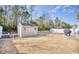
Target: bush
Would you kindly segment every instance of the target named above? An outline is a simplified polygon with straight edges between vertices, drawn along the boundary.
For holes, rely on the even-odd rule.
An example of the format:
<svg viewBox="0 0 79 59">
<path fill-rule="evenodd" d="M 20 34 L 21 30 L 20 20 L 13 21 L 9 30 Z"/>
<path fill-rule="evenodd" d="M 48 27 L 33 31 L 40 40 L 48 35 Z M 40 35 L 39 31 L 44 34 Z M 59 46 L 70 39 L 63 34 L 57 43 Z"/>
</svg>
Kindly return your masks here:
<svg viewBox="0 0 79 59">
<path fill-rule="evenodd" d="M 67 29 L 69 29 L 73 27 L 69 24 L 64 24 L 62 27 L 62 28 Z"/>
<path fill-rule="evenodd" d="M 3 28 L 3 31 L 7 32 L 16 31 L 16 26 L 14 25 L 5 24 L 1 24 L 0 26 L 4 27 Z"/>
<path fill-rule="evenodd" d="M 49 26 L 46 24 L 42 23 L 38 25 L 38 29 L 39 31 L 50 30 L 50 26 Z"/>
</svg>

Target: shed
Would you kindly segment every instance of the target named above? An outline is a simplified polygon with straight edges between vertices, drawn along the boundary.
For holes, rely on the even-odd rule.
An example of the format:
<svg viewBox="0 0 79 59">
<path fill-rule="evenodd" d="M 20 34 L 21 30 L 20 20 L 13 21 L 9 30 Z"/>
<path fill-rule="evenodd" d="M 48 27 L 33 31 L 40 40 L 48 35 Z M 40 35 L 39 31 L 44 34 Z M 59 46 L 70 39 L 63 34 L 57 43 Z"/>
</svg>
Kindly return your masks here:
<svg viewBox="0 0 79 59">
<path fill-rule="evenodd" d="M 24 25 L 20 23 L 18 25 L 18 33 L 19 37 L 23 37 L 36 35 L 38 34 L 38 26 L 26 25 Z"/>
</svg>

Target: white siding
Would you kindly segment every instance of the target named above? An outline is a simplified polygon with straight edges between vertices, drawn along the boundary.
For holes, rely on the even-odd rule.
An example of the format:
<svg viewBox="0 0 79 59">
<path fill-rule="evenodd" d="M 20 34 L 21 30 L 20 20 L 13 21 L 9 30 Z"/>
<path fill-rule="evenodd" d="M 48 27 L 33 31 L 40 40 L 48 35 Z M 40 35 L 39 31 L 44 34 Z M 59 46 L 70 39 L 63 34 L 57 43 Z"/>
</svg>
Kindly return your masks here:
<svg viewBox="0 0 79 59">
<path fill-rule="evenodd" d="M 20 24 L 18 27 L 18 33 L 20 37 L 31 36 L 32 35 L 36 35 L 38 32 L 38 27 L 36 26 L 25 26 Z"/>
</svg>

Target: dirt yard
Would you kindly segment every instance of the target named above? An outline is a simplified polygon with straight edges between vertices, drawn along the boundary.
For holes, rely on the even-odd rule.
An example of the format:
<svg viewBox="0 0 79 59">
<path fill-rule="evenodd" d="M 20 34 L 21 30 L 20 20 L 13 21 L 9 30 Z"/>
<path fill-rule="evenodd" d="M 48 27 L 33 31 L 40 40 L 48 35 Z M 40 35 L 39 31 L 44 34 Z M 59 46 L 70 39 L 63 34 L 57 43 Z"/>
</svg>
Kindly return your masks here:
<svg viewBox="0 0 79 59">
<path fill-rule="evenodd" d="M 51 34 L 47 34 L 43 36 L 44 35 L 40 36 L 32 37 L 21 38 L 17 38 L 12 40 L 8 39 L 10 40 L 0 40 L 0 53 L 6 53 L 6 54 L 10 53 L 15 54 L 15 53 L 19 53 L 23 54 L 21 53 L 26 54 L 72 54 L 73 53 L 74 54 L 79 53 L 79 38 L 77 37 L 69 36 L 71 37 L 66 37 L 62 34 L 53 34 L 49 33 Z"/>
</svg>

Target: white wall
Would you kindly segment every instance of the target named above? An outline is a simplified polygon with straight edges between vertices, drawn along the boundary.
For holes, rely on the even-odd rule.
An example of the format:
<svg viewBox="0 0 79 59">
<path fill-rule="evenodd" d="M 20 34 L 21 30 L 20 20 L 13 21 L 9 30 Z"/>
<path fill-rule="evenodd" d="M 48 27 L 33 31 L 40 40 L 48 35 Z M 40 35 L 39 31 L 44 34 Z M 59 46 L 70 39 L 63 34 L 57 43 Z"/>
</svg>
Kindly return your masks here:
<svg viewBox="0 0 79 59">
<path fill-rule="evenodd" d="M 64 33 L 64 29 L 50 29 L 50 32 L 55 33 Z M 71 35 L 75 35 L 79 36 L 79 32 L 78 34 L 79 29 L 77 29 L 74 31 L 73 29 L 69 29 L 72 31 L 71 34 Z"/>
<path fill-rule="evenodd" d="M 22 33 L 22 36 L 27 36 L 36 35 L 38 31 L 37 28 L 38 30 L 37 26 L 22 26 L 22 31 L 21 29 Z M 36 29 L 35 30 L 35 28 L 36 28 Z"/>
<path fill-rule="evenodd" d="M 38 27 L 36 26 L 27 26 L 26 24 L 26 26 L 19 24 L 18 27 L 18 33 L 19 37 L 31 36 L 32 35 L 37 35 L 38 31 Z"/>
<path fill-rule="evenodd" d="M 55 33 L 64 33 L 64 29 L 50 29 L 50 32 Z"/>
</svg>

